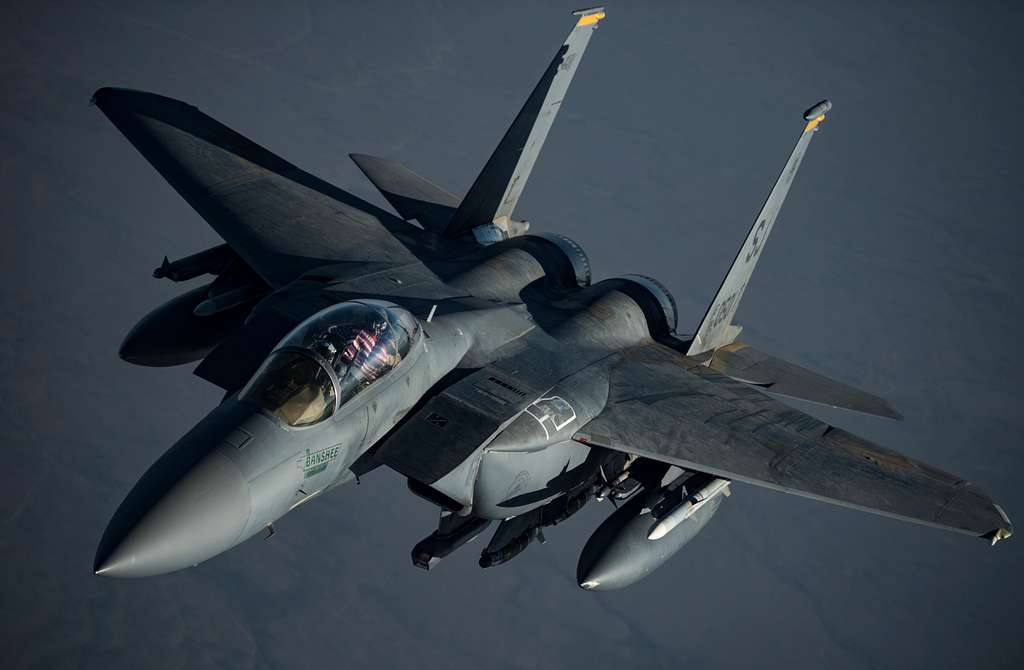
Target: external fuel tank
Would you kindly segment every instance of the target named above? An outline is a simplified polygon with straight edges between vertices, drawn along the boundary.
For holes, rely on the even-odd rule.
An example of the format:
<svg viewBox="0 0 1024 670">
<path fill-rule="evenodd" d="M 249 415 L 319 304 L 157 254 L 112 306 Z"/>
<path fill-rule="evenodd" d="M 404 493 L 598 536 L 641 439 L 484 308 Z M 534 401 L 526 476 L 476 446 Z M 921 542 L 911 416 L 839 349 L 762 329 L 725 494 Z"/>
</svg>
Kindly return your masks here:
<svg viewBox="0 0 1024 670">
<path fill-rule="evenodd" d="M 652 514 L 652 495 L 640 493 L 636 495 L 601 524 L 586 543 L 578 562 L 577 575 L 578 585 L 587 590 L 612 590 L 629 586 L 657 569 L 695 537 L 713 516 L 722 502 L 723 496 L 718 495 L 709 499 L 684 520 L 658 539 L 650 540 L 648 536 L 659 521 Z M 659 497 L 660 492 L 655 491 L 653 497 Z"/>
</svg>

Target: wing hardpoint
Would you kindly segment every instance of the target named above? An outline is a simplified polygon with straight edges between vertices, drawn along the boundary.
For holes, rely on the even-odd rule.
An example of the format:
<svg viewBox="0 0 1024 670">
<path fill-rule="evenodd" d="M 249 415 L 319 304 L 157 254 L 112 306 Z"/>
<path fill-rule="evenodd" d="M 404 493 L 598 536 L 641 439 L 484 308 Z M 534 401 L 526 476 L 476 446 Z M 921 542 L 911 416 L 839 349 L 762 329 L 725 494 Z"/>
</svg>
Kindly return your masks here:
<svg viewBox="0 0 1024 670">
<path fill-rule="evenodd" d="M 605 15 L 602 7 L 573 12 L 580 18 L 559 50 L 458 208 L 444 232 L 445 236 L 456 237 L 467 233 L 475 227 L 494 223 L 507 225 L 533 167 L 592 34 Z"/>
<path fill-rule="evenodd" d="M 314 267 L 341 262 L 404 264 L 417 260 L 399 238 L 416 233 L 413 227 L 398 218 L 303 171 L 185 103 L 154 94 L 123 89 L 103 88 L 95 93 L 93 101 L 141 153 L 182 196 L 266 282 L 279 287 Z"/>
<path fill-rule="evenodd" d="M 602 413 L 575 436 L 578 441 L 636 454 L 691 469 L 857 509 L 997 540 L 1009 537 L 1013 528 L 1001 509 L 979 488 L 964 480 L 830 426 L 709 369 L 659 344 L 628 350 L 612 369 L 608 401 Z"/>
</svg>

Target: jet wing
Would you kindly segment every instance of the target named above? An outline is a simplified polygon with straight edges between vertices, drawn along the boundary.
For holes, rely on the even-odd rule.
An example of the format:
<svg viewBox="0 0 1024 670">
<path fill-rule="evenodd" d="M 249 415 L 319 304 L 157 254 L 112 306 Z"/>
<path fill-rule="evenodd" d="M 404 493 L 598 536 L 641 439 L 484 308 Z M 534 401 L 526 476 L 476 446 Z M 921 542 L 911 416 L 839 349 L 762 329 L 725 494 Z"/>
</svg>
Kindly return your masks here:
<svg viewBox="0 0 1024 670">
<path fill-rule="evenodd" d="M 869 512 L 997 540 L 1009 537 L 1013 527 L 1002 510 L 978 487 L 962 479 L 828 425 L 702 365 L 662 345 L 654 344 L 625 351 L 611 369 L 606 408 L 574 437 L 577 441 L 635 454 L 679 466 Z"/>
<path fill-rule="evenodd" d="M 408 248 L 421 231 L 389 213 L 303 171 L 186 103 L 154 94 L 124 89 L 104 88 L 94 93 L 93 102 L 177 191 L 257 273 L 273 287 L 282 286 L 314 267 L 339 262 L 399 265 L 417 260 Z"/>
<path fill-rule="evenodd" d="M 767 354 L 741 342 L 736 342 L 716 349 L 709 364 L 711 368 L 733 379 L 757 386 L 771 394 L 892 419 L 902 419 L 901 415 L 886 400 Z"/>
</svg>

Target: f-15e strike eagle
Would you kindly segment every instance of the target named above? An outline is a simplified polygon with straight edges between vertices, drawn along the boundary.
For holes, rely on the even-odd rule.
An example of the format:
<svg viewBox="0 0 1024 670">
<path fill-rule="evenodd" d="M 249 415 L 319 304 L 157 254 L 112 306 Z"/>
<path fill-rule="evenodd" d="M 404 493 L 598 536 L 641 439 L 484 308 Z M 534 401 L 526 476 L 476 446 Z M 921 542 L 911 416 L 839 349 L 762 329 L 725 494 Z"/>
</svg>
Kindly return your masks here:
<svg viewBox="0 0 1024 670">
<path fill-rule="evenodd" d="M 480 555 L 483 568 L 507 562 L 592 500 L 611 500 L 618 507 L 588 540 L 578 562 L 578 582 L 584 589 L 613 589 L 631 584 L 666 561 L 709 522 L 736 481 L 998 541 L 1010 536 L 1012 525 L 1001 508 L 972 483 L 838 429 L 782 403 L 775 396 L 791 397 L 885 417 L 900 418 L 886 401 L 741 344 L 733 317 L 805 153 L 832 106 L 825 100 L 807 110 L 799 140 L 694 335 L 678 334 L 676 301 L 660 282 L 632 274 L 592 283 L 588 258 L 578 244 L 558 234 L 531 235 L 513 212 L 583 53 L 606 12 L 595 8 L 576 12 L 577 22 L 465 197 L 459 198 L 392 160 L 358 154 L 351 157 L 399 214 L 393 215 L 297 168 L 186 103 L 145 92 L 103 87 L 94 94 L 95 104 L 190 205 L 221 235 L 226 243 L 156 268 L 154 275 L 179 282 L 210 274 L 214 278 L 161 306 L 138 322 L 120 348 L 125 361 L 165 367 L 202 359 L 194 373 L 226 391 L 225 399 L 150 468 L 116 511 L 97 549 L 94 572 L 115 577 L 148 577 L 199 564 L 262 532 L 272 533 L 275 520 L 321 494 L 384 465 L 407 477 L 409 491 L 441 508 L 438 528 L 411 550 L 414 565 L 427 569 L 497 521 L 497 529 Z"/>
</svg>

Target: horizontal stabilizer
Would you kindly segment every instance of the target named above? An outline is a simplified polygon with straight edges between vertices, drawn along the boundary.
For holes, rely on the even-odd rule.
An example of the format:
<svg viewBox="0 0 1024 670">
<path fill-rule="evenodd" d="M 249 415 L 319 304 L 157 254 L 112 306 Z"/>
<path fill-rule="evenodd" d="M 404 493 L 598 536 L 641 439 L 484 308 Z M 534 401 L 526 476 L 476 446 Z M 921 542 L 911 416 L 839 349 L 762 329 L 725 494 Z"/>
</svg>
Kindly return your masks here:
<svg viewBox="0 0 1024 670">
<path fill-rule="evenodd" d="M 717 349 L 709 364 L 711 368 L 735 380 L 757 386 L 772 394 L 901 421 L 902 416 L 884 399 L 834 380 L 791 363 L 768 355 L 744 343 L 737 342 Z"/>
<path fill-rule="evenodd" d="M 459 205 L 459 198 L 395 161 L 362 154 L 349 154 L 353 161 L 402 217 L 407 220 L 416 220 L 426 229 L 439 233 L 445 229 Z"/>
</svg>

